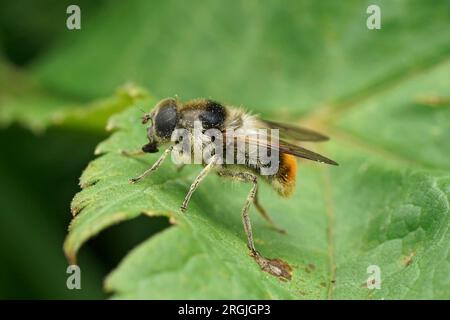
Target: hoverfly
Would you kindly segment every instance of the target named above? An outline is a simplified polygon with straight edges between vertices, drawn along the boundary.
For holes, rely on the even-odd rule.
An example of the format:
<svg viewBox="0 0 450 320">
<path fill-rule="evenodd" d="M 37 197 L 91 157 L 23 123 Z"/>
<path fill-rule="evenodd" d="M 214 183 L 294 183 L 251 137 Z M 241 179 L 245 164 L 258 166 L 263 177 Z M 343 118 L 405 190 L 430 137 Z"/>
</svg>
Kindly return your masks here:
<svg viewBox="0 0 450 320">
<path fill-rule="evenodd" d="M 206 159 L 202 158 L 203 169 L 192 183 L 181 206 L 181 211 L 185 211 L 194 192 L 208 173 L 215 172 L 220 176 L 252 184 L 251 189 L 241 211 L 241 215 L 247 239 L 247 243 L 252 255 L 262 268 L 267 271 L 267 266 L 272 260 L 262 257 L 255 248 L 250 220 L 248 212 L 250 205 L 254 204 L 256 209 L 272 228 L 280 232 L 285 232 L 276 225 L 260 203 L 258 197 L 258 184 L 260 180 L 267 182 L 280 196 L 285 197 L 292 195 L 295 187 L 297 165 L 296 157 L 333 165 L 338 165 L 335 161 L 299 146 L 297 141 L 310 141 L 315 142 L 328 140 L 327 137 L 311 130 L 295 126 L 262 119 L 239 108 L 224 106 L 217 102 L 206 99 L 195 99 L 182 104 L 178 99 L 168 98 L 159 102 L 150 113 L 146 113 L 142 119 L 142 124 L 151 123 L 146 132 L 149 142 L 141 148 L 140 154 L 158 152 L 158 147 L 164 145 L 168 146 L 157 161 L 147 170 L 137 177 L 130 179 L 130 183 L 135 183 L 157 170 L 166 158 L 183 139 L 174 138 L 174 131 L 181 129 L 188 133 L 188 138 L 203 144 L 211 143 L 211 137 L 205 137 L 205 131 L 212 129 L 223 133 L 222 148 L 228 148 L 233 143 L 232 151 L 234 160 L 238 151 L 236 147 L 240 141 L 244 141 L 248 144 L 265 147 L 268 151 L 276 153 L 277 170 L 271 174 L 261 175 L 264 166 L 256 154 L 256 160 L 251 163 L 247 160 L 251 154 L 248 150 L 240 154 L 244 156 L 244 161 L 239 164 L 233 163 L 228 163 L 214 151 Z M 257 132 L 261 129 L 278 129 L 279 138 L 276 144 L 267 139 L 262 142 L 253 135 L 237 134 L 230 139 L 228 133 L 230 129 L 242 132 Z M 200 137 L 196 136 L 194 130 L 196 122 L 200 124 Z M 188 153 L 192 152 L 194 148 L 188 147 Z"/>
</svg>

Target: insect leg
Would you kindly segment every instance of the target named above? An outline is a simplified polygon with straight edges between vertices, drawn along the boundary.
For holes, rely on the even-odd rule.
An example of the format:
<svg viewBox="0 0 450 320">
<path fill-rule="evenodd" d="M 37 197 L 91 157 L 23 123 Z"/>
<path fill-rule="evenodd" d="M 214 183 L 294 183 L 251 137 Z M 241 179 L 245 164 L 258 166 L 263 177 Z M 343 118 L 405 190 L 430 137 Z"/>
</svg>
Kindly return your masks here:
<svg viewBox="0 0 450 320">
<path fill-rule="evenodd" d="M 254 256 L 259 256 L 258 252 L 257 252 L 254 244 L 251 224 L 249 214 L 249 209 L 250 205 L 254 200 L 256 196 L 257 190 L 257 178 L 254 174 L 245 172 L 235 172 L 222 171 L 218 173 L 221 176 L 228 176 L 234 179 L 244 182 L 252 182 L 253 184 L 252 188 L 249 193 L 242 209 L 241 214 L 245 232 L 246 233 L 248 246 Z"/>
<path fill-rule="evenodd" d="M 251 173 L 246 172 L 218 171 L 219 176 L 227 176 L 243 182 L 252 182 L 253 185 L 251 190 L 242 209 L 242 220 L 247 237 L 248 247 L 251 251 L 251 255 L 263 270 L 273 275 L 290 279 L 290 266 L 278 259 L 268 259 L 261 255 L 256 249 L 254 244 L 252 230 L 248 210 L 250 205 L 256 197 L 257 191 L 257 176 Z"/>
<path fill-rule="evenodd" d="M 200 173 L 195 179 L 191 185 L 189 190 L 187 194 L 186 195 L 181 207 L 181 211 L 185 211 L 187 207 L 191 197 L 193 193 L 204 178 L 211 170 L 215 165 L 217 163 L 218 157 L 214 156 L 213 156 L 208 164 L 204 167 Z"/>
<path fill-rule="evenodd" d="M 285 229 L 282 228 L 277 226 L 267 212 L 262 206 L 259 202 L 258 192 L 257 191 L 254 200 L 254 204 L 257 210 L 265 220 L 266 220 L 270 227 L 280 233 L 285 234 L 287 233 Z"/>
<path fill-rule="evenodd" d="M 258 255 L 254 244 L 252 231 L 249 214 L 249 205 L 253 202 L 257 192 L 257 177 L 249 173 L 242 173 L 245 180 L 244 181 L 252 182 L 253 184 L 252 188 L 249 193 L 242 209 L 241 213 L 244 227 L 247 237 L 248 246 L 251 251 L 253 255 Z"/>
<path fill-rule="evenodd" d="M 173 147 L 174 146 L 171 146 L 167 149 L 166 149 L 159 159 L 152 165 L 152 167 L 148 169 L 139 176 L 131 179 L 128 181 L 131 183 L 135 183 L 142 179 L 154 171 L 159 168 L 159 167 L 165 159 L 170 152 L 172 151 Z"/>
</svg>

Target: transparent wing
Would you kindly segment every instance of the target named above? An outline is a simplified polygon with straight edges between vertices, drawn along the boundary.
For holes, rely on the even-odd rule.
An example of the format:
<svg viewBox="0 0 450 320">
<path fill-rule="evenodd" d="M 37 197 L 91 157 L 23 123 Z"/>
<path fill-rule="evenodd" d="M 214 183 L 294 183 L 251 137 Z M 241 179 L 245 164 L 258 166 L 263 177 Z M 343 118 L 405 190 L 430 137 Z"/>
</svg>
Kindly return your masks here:
<svg viewBox="0 0 450 320">
<path fill-rule="evenodd" d="M 273 144 L 270 140 L 266 139 L 259 139 L 255 136 L 251 136 L 245 135 L 239 136 L 235 136 L 235 148 L 237 148 L 239 141 L 258 146 L 264 147 L 271 150 L 276 150 L 280 153 L 290 154 L 294 156 L 310 160 L 328 164 L 333 165 L 338 165 L 338 163 L 326 157 L 314 152 L 299 146 L 286 141 L 282 139 L 280 139 L 278 144 Z"/>
<path fill-rule="evenodd" d="M 280 152 L 289 154 L 310 160 L 328 164 L 333 165 L 339 165 L 336 162 L 326 157 L 314 152 L 299 146 L 280 140 L 280 144 L 279 149 Z"/>
<path fill-rule="evenodd" d="M 329 139 L 328 137 L 324 135 L 309 129 L 300 127 L 293 125 L 271 121 L 270 120 L 258 119 L 269 128 L 274 129 L 279 129 L 280 137 L 287 140 L 308 141 L 317 142 L 321 141 L 325 141 Z"/>
</svg>

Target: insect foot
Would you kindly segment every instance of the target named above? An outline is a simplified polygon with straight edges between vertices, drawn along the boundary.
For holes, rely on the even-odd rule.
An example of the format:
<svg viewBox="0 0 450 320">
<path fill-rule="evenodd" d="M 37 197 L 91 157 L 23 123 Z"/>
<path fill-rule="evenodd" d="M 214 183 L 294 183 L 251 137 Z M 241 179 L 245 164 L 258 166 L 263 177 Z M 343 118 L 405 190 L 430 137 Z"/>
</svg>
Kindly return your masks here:
<svg viewBox="0 0 450 320">
<path fill-rule="evenodd" d="M 287 233 L 287 230 L 277 226 L 278 225 L 273 225 L 268 227 L 275 231 L 281 234 L 286 235 L 287 235 L 288 231 Z"/>
<path fill-rule="evenodd" d="M 132 178 L 128 180 L 130 184 L 134 184 L 140 180 L 139 178 Z"/>
<path fill-rule="evenodd" d="M 251 251 L 251 255 L 255 261 L 256 261 L 263 271 L 267 272 L 272 275 L 277 277 L 283 281 L 291 280 L 292 276 L 292 269 L 290 265 L 286 262 L 280 259 L 269 259 L 262 256 L 259 252 L 255 251 Z"/>
</svg>

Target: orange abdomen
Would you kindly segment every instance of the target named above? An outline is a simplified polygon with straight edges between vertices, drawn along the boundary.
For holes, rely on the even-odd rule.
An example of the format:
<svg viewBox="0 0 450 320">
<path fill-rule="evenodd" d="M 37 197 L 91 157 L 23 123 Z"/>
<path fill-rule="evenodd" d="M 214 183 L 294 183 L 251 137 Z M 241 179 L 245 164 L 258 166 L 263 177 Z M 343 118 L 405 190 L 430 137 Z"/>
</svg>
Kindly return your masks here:
<svg viewBox="0 0 450 320">
<path fill-rule="evenodd" d="M 296 176 L 297 168 L 297 161 L 295 156 L 284 153 L 281 153 L 280 156 L 279 168 L 275 178 L 276 182 L 276 185 L 274 185 L 280 195 L 284 197 L 287 197 L 291 195 L 295 189 Z"/>
</svg>

